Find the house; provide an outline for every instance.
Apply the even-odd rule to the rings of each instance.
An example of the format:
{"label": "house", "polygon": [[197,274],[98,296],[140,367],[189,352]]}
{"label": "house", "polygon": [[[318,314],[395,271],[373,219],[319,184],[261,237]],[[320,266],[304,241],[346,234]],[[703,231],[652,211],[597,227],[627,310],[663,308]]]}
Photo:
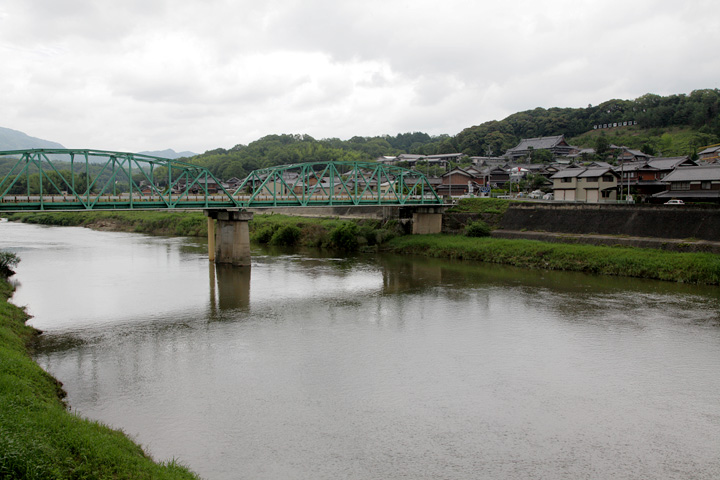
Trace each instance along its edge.
{"label": "house", "polygon": [[494,188],[503,188],[510,180],[510,173],[503,168],[499,167],[495,167],[488,170],[487,175],[487,182]]}
{"label": "house", "polygon": [[[275,176],[268,179],[268,175],[263,175],[258,179],[253,179],[246,187],[249,192],[261,195],[280,196],[285,196],[290,194],[291,192],[298,193],[299,176],[298,172],[284,171],[279,178]],[[318,180],[314,179],[315,183]]]}
{"label": "house", "polygon": [[429,155],[425,156],[425,159],[429,165],[437,164],[440,165],[447,165],[451,162],[460,163],[466,155],[462,153],[450,153],[448,154],[443,154]]}
{"label": "house", "polygon": [[615,171],[621,175],[621,184],[623,188],[633,192],[638,195],[643,196],[651,196],[666,190],[666,184],[662,180],[679,166],[697,166],[697,163],[691,160],[686,156],[682,157],[664,157],[654,158],[644,161],[626,163],[622,162],[619,166],[615,167]]}
{"label": "house", "polygon": [[553,174],[550,178],[553,183],[554,200],[559,201],[569,201],[593,203],[612,202],[617,201],[618,186],[620,175],[610,167],[597,166],[589,168],[572,166]]}
{"label": "house", "polygon": [[581,149],[577,148],[572,150],[566,157],[574,160],[585,161],[595,155],[595,149],[591,148],[585,148]]}
{"label": "house", "polygon": [[173,193],[183,193],[187,191],[192,194],[196,194],[205,193],[206,189],[208,193],[217,193],[219,189],[218,183],[212,178],[204,178],[200,177],[195,181],[190,183],[189,190],[188,187],[187,181],[184,177],[178,180],[173,189]]}
{"label": "house", "polygon": [[375,159],[376,163],[381,163],[389,165],[393,165],[397,163],[398,161],[396,156],[382,156]]}
{"label": "house", "polygon": [[478,168],[492,168],[496,167],[501,166],[507,163],[507,159],[503,157],[470,157],[469,159],[474,166]]}
{"label": "house", "polygon": [[700,166],[682,166],[678,167],[671,173],[666,176],[663,180],[668,186],[667,190],[654,195],[653,198],[662,201],[672,199],[680,199],[685,201],[698,202],[713,202],[720,203],[720,165],[715,164]]}
{"label": "house", "polygon": [[626,147],[611,145],[610,147],[611,149],[620,150],[617,157],[618,162],[642,162],[647,161],[652,157],[638,150],[630,149]]}
{"label": "house", "polygon": [[242,180],[237,177],[233,177],[228,180],[224,182],[220,183],[224,188],[230,192],[234,192],[242,183]]}
{"label": "house", "polygon": [[441,176],[442,183],[435,188],[439,196],[459,196],[468,194],[471,184],[474,192],[480,187],[485,185],[485,177],[476,175],[463,169],[457,167]]}
{"label": "house", "polygon": [[568,155],[573,149],[565,140],[563,135],[558,136],[544,137],[526,139],[522,139],[518,145],[506,151],[505,157],[513,161],[530,156],[532,151],[541,150],[548,150],[552,153],[554,157]]}
{"label": "house", "polygon": [[558,171],[549,178],[553,183],[553,188],[554,200],[559,201],[576,201],[578,182],[578,176],[586,169],[574,166]]}
{"label": "house", "polygon": [[[426,188],[424,183],[420,177],[413,176],[404,178],[404,183],[410,188],[414,188],[418,183],[422,184],[417,188],[422,189]],[[429,176],[424,178],[430,186],[431,186],[436,192],[442,183],[442,178],[433,176]],[[414,193],[419,194],[421,190],[418,190]]]}
{"label": "house", "polygon": [[403,153],[397,156],[394,164],[403,163],[410,167],[414,166],[420,161],[424,160],[425,156],[424,155],[408,154]]}
{"label": "house", "polygon": [[700,160],[709,163],[717,163],[720,159],[720,144],[712,145],[698,153]]}
{"label": "house", "polygon": [[586,169],[577,176],[578,193],[576,200],[589,203],[612,202],[616,202],[618,198],[618,183],[621,176],[609,166],[607,167],[591,167]]}

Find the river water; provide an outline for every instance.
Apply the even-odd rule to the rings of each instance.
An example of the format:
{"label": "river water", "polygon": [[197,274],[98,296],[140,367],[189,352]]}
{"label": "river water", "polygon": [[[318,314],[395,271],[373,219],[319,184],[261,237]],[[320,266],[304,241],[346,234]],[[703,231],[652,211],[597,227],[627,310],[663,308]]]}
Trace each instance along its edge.
{"label": "river water", "polygon": [[713,288],[391,256],[333,256],[325,254],[276,252],[254,249],[252,269],[214,266],[207,261],[206,246],[197,240],[1,223],[0,248],[20,254],[14,303],[28,306],[32,325],[44,331],[34,353],[39,364],[64,383],[73,411],[125,431],[161,462],[176,458],[206,479],[720,479],[720,294]]}

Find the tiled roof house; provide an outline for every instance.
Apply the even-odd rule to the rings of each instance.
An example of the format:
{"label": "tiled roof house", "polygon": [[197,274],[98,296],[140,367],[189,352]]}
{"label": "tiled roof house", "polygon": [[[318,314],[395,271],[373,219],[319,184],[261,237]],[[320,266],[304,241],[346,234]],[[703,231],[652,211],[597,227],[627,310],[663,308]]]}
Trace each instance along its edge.
{"label": "tiled roof house", "polygon": [[565,140],[563,135],[558,136],[544,137],[526,139],[522,139],[518,145],[506,151],[505,156],[510,159],[513,160],[528,156],[534,150],[549,150],[555,156],[567,156],[573,148]]}

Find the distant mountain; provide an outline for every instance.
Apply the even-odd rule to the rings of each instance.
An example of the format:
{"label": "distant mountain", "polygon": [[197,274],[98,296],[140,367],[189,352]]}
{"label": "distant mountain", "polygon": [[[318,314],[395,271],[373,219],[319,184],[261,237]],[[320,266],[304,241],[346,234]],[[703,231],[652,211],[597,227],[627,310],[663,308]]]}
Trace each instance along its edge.
{"label": "distant mountain", "polygon": [[154,156],[168,159],[172,159],[187,158],[192,157],[198,154],[188,151],[176,152],[172,149],[167,149],[160,151],[148,151],[138,152],[138,153],[146,155]]}
{"label": "distant mountain", "polygon": [[6,128],[0,127],[0,151],[17,150],[35,148],[65,148],[64,146],[58,143],[29,136],[22,132]]}

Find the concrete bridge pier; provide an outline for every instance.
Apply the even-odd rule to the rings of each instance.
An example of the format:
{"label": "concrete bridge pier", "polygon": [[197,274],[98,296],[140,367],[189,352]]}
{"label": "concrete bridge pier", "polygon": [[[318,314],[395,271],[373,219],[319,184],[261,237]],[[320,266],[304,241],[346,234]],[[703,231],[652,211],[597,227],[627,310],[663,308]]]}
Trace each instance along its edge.
{"label": "concrete bridge pier", "polygon": [[421,207],[416,207],[413,211],[412,234],[434,234],[441,233],[442,229],[442,215],[445,208],[444,206],[425,206]]}
{"label": "concrete bridge pier", "polygon": [[[253,217],[253,213],[232,209],[225,210],[205,210],[205,214],[208,218],[208,246],[209,260],[219,264],[232,264],[238,266],[251,266],[249,227],[248,223]],[[217,219],[217,226],[214,224]]]}

